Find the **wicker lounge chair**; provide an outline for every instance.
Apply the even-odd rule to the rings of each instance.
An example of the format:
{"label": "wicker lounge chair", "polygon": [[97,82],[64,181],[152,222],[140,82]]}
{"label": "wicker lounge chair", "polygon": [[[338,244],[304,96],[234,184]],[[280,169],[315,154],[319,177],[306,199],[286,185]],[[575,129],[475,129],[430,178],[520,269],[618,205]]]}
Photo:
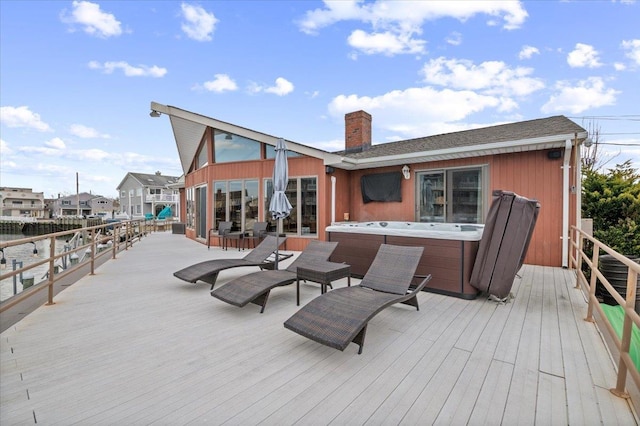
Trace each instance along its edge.
{"label": "wicker lounge chair", "polygon": [[[262,307],[260,313],[264,311],[271,289],[281,286],[289,285],[297,280],[297,267],[310,266],[317,262],[326,262],[337,246],[338,242],[328,242],[312,240],[286,270],[271,270],[252,273],[235,279],[212,291],[211,295],[220,300],[239,307],[243,307],[252,302]],[[270,236],[266,238],[276,238]]]}
{"label": "wicker lounge chair", "polygon": [[423,247],[410,247],[382,244],[373,262],[359,285],[337,289],[326,293],[314,299],[293,315],[284,323],[284,327],[312,340],[342,351],[352,342],[359,345],[359,355],[362,351],[368,322],[378,313],[392,304],[403,303],[419,308],[417,294],[430,279],[431,275],[422,278],[417,287],[409,289],[423,251]]}
{"label": "wicker lounge chair", "polygon": [[[283,243],[286,238],[277,239],[277,237],[267,236],[260,244],[244,257],[239,259],[215,259],[198,263],[187,267],[174,273],[174,276],[190,283],[195,283],[199,280],[211,284],[211,289],[213,289],[219,272],[226,269],[250,266],[257,266],[261,269],[274,269],[275,253],[278,245]],[[292,254],[280,254],[278,260],[281,261],[292,256]]]}

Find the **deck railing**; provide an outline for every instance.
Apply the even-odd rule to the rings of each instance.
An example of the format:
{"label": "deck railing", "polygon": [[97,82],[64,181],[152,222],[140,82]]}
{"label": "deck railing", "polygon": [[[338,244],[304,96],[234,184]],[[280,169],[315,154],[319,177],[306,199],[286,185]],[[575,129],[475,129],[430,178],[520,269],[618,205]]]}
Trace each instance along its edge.
{"label": "deck railing", "polygon": [[[640,328],[640,317],[635,310],[637,286],[637,280],[640,273],[640,264],[618,253],[606,245],[576,227],[572,225],[570,242],[571,246],[570,267],[575,269],[577,274],[576,287],[584,286],[588,299],[588,307],[586,321],[595,322],[593,315],[594,309],[597,311],[611,339],[615,344],[619,352],[618,365],[618,373],[616,387],[610,391],[620,397],[629,398],[629,394],[626,389],[626,381],[628,373],[640,389],[640,374],[629,353],[631,344],[633,325]],[[599,259],[601,252],[612,256],[627,267],[626,295],[621,295],[599,269]],[[617,333],[605,314],[596,295],[596,289],[598,280],[624,310],[624,319],[621,336]],[[585,241],[592,243],[592,252],[590,256],[585,252]],[[590,271],[588,280],[583,270],[583,261]]]}
{"label": "deck railing", "polygon": [[[48,257],[10,271],[0,270],[0,281],[17,276],[24,276],[26,272],[31,271],[42,265],[48,264],[48,271],[45,275],[47,279],[36,283],[11,297],[0,304],[0,313],[31,297],[44,289],[48,289],[47,305],[54,304],[54,283],[83,267],[89,266],[89,274],[94,276],[96,260],[109,254],[115,259],[118,252],[126,250],[156,228],[153,220],[128,220],[75,229],[71,231],[64,231],[37,236],[2,242],[0,244],[3,260],[6,248],[25,244],[36,243],[40,241],[49,240],[49,253]],[[56,245],[61,243],[56,239],[68,237],[64,251],[56,250]]]}

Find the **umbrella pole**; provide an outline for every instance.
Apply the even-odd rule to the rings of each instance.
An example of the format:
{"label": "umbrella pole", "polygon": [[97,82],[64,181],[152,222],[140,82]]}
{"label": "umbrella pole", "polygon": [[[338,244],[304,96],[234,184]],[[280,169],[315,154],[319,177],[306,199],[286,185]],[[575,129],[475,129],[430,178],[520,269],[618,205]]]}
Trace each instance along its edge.
{"label": "umbrella pole", "polygon": [[279,264],[278,266],[279,260],[279,238],[280,230],[282,227],[282,219],[278,219],[276,226],[276,253],[275,266],[275,270],[279,270]]}

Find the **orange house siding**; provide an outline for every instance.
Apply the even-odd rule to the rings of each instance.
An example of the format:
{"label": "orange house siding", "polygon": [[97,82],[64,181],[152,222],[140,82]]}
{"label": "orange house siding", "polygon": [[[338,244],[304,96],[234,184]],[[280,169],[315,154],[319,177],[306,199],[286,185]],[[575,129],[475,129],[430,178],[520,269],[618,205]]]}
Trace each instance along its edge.
{"label": "orange house siding", "polygon": [[[390,220],[405,221],[415,221],[416,194],[414,173],[418,171],[435,170],[457,167],[467,167],[488,166],[488,189],[485,199],[487,209],[492,201],[492,191],[497,190],[511,191],[526,197],[538,200],[541,206],[536,226],[525,261],[527,263],[548,266],[562,266],[562,214],[563,200],[562,195],[563,159],[549,159],[546,151],[531,151],[519,153],[416,164],[411,165],[411,179],[401,181],[402,203],[394,202],[384,203],[376,202],[364,204],[361,197],[360,176],[367,174],[399,171],[400,166],[351,171],[349,186],[350,195],[341,197],[352,221]],[[570,193],[569,226],[574,225],[576,218],[576,194]],[[575,174],[570,172],[570,187],[575,186]],[[341,210],[338,210],[336,220],[342,221]],[[572,155],[572,165],[576,156]]]}
{"label": "orange house siding", "polygon": [[[541,205],[540,213],[525,262],[532,264],[550,266],[562,266],[562,196],[563,158],[549,159],[546,151],[530,151],[517,153],[414,164],[410,164],[411,178],[401,182],[402,202],[375,202],[364,204],[361,197],[360,179],[362,175],[395,171],[400,172],[402,165],[371,169],[350,171],[338,169],[327,175],[322,160],[310,157],[289,157],[289,177],[317,176],[317,239],[326,240],[325,229],[331,222],[332,177],[335,177],[335,221],[344,221],[344,213],[349,213],[350,221],[368,221],[381,220],[414,221],[416,201],[415,172],[462,167],[486,166],[488,175],[488,190],[485,196],[486,209],[491,204],[493,190],[507,190],[539,201]],[[212,181],[251,179],[259,180],[259,195],[261,200],[265,199],[263,182],[272,176],[274,161],[270,159],[218,164],[214,163],[188,174],[185,180],[185,188],[207,184],[208,192],[208,212],[213,211]],[[311,237],[288,236],[287,250],[304,250]],[[576,224],[576,193],[570,193],[570,204],[569,225]],[[262,202],[259,211],[260,220],[264,220],[269,216]],[[575,187],[575,174],[572,167],[569,186]],[[207,214],[207,229],[213,228],[213,217]],[[187,229],[187,237],[195,238],[194,229]],[[572,166],[575,161],[574,151]]]}

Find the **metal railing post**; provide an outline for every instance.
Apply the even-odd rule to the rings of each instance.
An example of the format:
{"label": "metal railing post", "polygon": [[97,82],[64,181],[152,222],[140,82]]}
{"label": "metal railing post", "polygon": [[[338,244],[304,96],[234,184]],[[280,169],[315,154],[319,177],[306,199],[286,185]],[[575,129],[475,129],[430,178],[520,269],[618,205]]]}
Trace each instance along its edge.
{"label": "metal railing post", "polygon": [[54,275],[55,271],[55,237],[51,236],[50,239],[50,251],[49,256],[50,258],[49,263],[48,284],[47,282],[48,290],[48,300],[46,305],[53,305],[54,303],[53,299],[54,295],[54,285],[55,279]]}

